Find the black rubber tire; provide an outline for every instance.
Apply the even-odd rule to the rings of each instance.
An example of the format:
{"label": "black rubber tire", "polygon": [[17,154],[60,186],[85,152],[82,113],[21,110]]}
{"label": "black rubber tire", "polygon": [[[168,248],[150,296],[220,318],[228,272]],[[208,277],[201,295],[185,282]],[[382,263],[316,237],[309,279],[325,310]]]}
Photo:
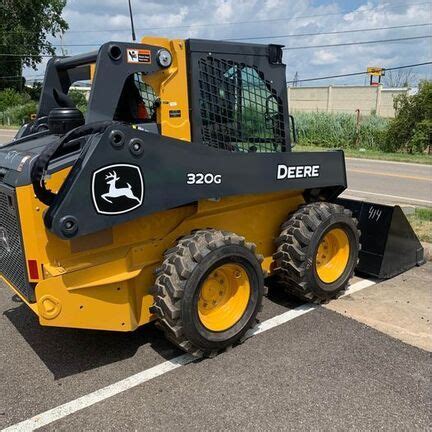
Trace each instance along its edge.
{"label": "black rubber tire", "polygon": [[[351,212],[340,205],[323,202],[317,202],[301,206],[296,212],[291,214],[289,220],[283,224],[281,234],[276,240],[277,250],[273,257],[275,263],[274,274],[280,284],[291,294],[303,300],[317,303],[329,300],[338,296],[345,290],[353,274],[358,261],[358,253],[360,248],[359,239],[360,233],[357,227],[357,220],[353,218]],[[347,235],[350,245],[350,251],[348,262],[342,275],[333,283],[325,283],[317,275],[315,262],[316,252],[323,236],[333,228],[342,228]]]}
{"label": "black rubber tire", "polygon": [[[235,234],[211,229],[195,231],[191,234],[180,239],[176,246],[166,251],[162,265],[156,271],[156,280],[154,289],[155,301],[151,311],[157,315],[159,325],[164,331],[167,338],[183,350],[197,356],[213,356],[222,350],[240,341],[248,329],[256,323],[256,316],[262,307],[262,300],[264,293],[264,275],[260,264],[263,260],[262,256],[256,254],[256,246],[252,243],[245,242],[244,238]],[[239,264],[244,268],[248,275],[251,287],[251,295],[244,314],[236,324],[227,330],[219,332],[213,332],[204,327],[199,319],[197,304],[202,282],[213,269],[228,262],[234,262]]]}

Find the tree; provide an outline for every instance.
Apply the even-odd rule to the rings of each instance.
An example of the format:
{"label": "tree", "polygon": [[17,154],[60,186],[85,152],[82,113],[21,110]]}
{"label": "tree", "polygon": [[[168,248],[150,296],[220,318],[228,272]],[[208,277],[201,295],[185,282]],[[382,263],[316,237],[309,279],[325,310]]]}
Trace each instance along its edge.
{"label": "tree", "polygon": [[22,67],[27,66],[34,68],[41,62],[43,55],[54,55],[55,49],[47,39],[49,35],[54,36],[64,33],[68,28],[68,24],[61,16],[67,0],[1,0],[0,5],[0,89],[9,87],[19,89],[23,88]]}
{"label": "tree", "polygon": [[399,69],[395,70],[386,71],[386,74],[384,78],[384,83],[386,87],[396,88],[407,87],[411,85],[414,80],[414,76],[411,69]]}
{"label": "tree", "polygon": [[18,93],[15,89],[8,88],[0,92],[0,112],[5,112],[8,108],[19,105],[22,105],[26,103],[30,100],[30,96],[25,93]]}
{"label": "tree", "polygon": [[394,100],[394,106],[396,114],[395,118],[391,120],[389,127],[386,134],[385,147],[386,151],[406,151],[410,153],[425,151],[431,144],[432,138],[432,81],[421,81],[417,93],[411,96],[405,94],[397,96]]}
{"label": "tree", "polygon": [[84,114],[87,110],[87,107],[88,103],[85,95],[83,91],[77,90],[69,90],[68,94],[74,103],[76,107],[82,111]]}

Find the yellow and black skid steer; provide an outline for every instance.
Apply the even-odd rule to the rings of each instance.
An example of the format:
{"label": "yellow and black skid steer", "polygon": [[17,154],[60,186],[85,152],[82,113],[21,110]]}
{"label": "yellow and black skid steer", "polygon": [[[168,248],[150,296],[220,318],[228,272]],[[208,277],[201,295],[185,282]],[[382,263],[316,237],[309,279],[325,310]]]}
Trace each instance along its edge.
{"label": "yellow and black skid steer", "polygon": [[[0,148],[0,277],[38,315],[41,325],[119,331],[131,331],[155,319],[170,340],[186,351],[198,355],[212,355],[240,340],[247,330],[255,324],[265,290],[265,277],[271,277],[290,293],[312,303],[329,300],[343,291],[355,271],[386,279],[423,262],[423,249],[400,208],[339,199],[347,184],[343,151],[311,152],[291,152],[295,136],[294,118],[288,112],[286,75],[281,46],[146,37],[139,43],[107,42],[97,52],[51,59],[47,65],[37,118],[20,129],[14,140]],[[74,82],[92,82],[86,116],[74,105],[68,93]]]}

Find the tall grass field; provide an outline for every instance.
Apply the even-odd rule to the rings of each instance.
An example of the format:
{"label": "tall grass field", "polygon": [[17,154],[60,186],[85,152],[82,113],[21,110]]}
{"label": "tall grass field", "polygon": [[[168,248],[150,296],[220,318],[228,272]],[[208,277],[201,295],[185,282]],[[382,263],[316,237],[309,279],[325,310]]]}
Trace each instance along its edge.
{"label": "tall grass field", "polygon": [[296,112],[294,114],[300,145],[311,145],[332,148],[361,148],[373,150],[381,150],[384,146],[385,134],[389,121],[384,118],[372,115],[368,116],[361,116],[358,125],[356,115],[344,113],[336,113],[314,112],[310,113]]}

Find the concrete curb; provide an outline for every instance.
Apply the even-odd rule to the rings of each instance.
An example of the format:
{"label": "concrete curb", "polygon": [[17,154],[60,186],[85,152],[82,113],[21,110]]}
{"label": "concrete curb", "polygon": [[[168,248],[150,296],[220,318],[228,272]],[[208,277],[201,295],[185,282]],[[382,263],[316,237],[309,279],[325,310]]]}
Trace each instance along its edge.
{"label": "concrete curb", "polygon": [[422,245],[424,249],[424,257],[426,261],[432,261],[432,244],[427,242],[421,242]]}

